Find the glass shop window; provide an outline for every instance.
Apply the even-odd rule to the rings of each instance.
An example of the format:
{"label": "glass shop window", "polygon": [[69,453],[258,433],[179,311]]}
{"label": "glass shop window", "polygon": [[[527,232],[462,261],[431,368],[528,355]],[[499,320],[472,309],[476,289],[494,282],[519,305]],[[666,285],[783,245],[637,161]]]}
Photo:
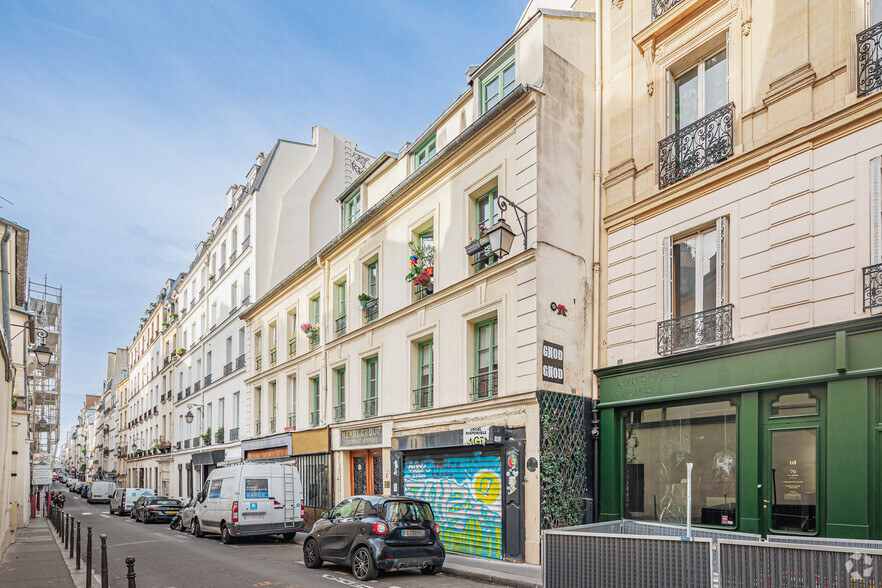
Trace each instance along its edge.
{"label": "glass shop window", "polygon": [[634,519],[685,525],[687,517],[687,464],[692,462],[692,523],[726,527],[736,527],[736,409],[727,401],[627,411],[625,418],[625,516]]}

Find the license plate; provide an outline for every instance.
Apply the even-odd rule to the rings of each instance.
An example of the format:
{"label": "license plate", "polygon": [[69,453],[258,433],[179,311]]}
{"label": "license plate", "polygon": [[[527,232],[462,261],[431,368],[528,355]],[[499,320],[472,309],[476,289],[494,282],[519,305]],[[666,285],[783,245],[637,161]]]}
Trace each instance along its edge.
{"label": "license plate", "polygon": [[422,530],[410,530],[404,529],[406,530],[402,530],[402,536],[409,537],[420,537],[424,535],[424,531]]}
{"label": "license plate", "polygon": [[167,511],[167,514],[177,514],[180,512],[178,511]]}

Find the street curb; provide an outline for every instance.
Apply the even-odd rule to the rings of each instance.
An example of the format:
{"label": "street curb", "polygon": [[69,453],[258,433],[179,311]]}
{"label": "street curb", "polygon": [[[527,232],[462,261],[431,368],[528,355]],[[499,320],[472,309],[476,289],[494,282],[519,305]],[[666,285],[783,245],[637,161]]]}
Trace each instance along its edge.
{"label": "street curb", "polygon": [[451,576],[477,580],[500,586],[505,586],[515,588],[542,588],[542,582],[512,577],[508,574],[494,575],[492,573],[454,564],[450,565],[445,562],[442,568],[441,572],[447,575]]}
{"label": "street curb", "polygon": [[[81,564],[81,570],[77,571],[75,568],[76,564],[76,555],[73,559],[68,557],[68,552],[64,548],[64,539],[57,535],[54,529],[50,527],[50,530],[55,541],[61,553],[63,559],[68,568],[72,580],[76,587],[77,588],[85,588],[86,584],[86,579],[85,566]],[[93,586],[96,584],[93,580]],[[100,586],[100,581],[98,585]]]}

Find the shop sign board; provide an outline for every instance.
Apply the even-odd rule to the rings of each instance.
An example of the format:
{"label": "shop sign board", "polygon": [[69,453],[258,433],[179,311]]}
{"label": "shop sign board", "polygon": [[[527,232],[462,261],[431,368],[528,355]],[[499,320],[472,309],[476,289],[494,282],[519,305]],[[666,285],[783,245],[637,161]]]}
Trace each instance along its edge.
{"label": "shop sign board", "polygon": [[373,426],[365,427],[355,429],[341,430],[340,435],[340,443],[341,447],[349,447],[367,445],[374,445],[382,443],[382,425],[377,425]]}

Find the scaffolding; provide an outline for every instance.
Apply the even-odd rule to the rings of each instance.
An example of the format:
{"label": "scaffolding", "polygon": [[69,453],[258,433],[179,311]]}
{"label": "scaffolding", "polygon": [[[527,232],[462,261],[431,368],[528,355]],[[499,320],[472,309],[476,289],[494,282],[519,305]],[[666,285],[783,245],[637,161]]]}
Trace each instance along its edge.
{"label": "scaffolding", "polygon": [[27,310],[34,314],[38,343],[44,343],[52,353],[50,363],[44,367],[37,362],[34,354],[28,354],[28,363],[26,372],[28,376],[28,407],[31,413],[31,423],[32,455],[43,453],[54,456],[59,439],[60,427],[61,366],[62,350],[62,288],[49,285],[46,276],[43,282],[28,281],[28,291]]}

